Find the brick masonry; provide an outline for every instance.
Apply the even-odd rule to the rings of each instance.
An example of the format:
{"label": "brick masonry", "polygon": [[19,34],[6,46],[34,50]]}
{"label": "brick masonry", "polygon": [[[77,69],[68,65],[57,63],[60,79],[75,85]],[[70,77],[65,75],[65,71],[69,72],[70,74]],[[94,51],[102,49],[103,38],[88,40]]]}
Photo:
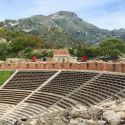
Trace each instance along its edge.
{"label": "brick masonry", "polygon": [[6,69],[10,70],[23,69],[58,69],[75,70],[91,70],[106,71],[117,72],[121,72],[125,73],[125,62],[111,62],[95,61],[91,61],[87,62],[80,62],[76,63],[62,62],[63,63],[59,62],[30,62],[14,63],[0,63],[0,70],[8,70]]}

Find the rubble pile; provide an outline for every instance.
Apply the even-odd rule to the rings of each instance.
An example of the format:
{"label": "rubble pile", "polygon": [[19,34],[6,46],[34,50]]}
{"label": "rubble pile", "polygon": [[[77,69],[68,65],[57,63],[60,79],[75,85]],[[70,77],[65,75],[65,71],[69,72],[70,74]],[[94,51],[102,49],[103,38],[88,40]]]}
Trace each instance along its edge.
{"label": "rubble pile", "polygon": [[[100,104],[93,106],[87,109],[83,108],[84,109],[78,109],[74,108],[50,113],[43,115],[42,114],[34,118],[27,120],[27,122],[22,123],[22,125],[125,125],[125,100],[121,99],[123,100],[118,100],[114,101],[104,102]],[[21,123],[22,122],[17,122],[17,125],[21,124]]]}

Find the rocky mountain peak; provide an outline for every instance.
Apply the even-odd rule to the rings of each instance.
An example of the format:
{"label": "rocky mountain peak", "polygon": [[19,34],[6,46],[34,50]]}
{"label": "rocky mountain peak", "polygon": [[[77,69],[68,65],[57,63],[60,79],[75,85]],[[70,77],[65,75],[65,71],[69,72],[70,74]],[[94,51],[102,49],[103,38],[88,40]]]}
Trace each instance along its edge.
{"label": "rocky mountain peak", "polygon": [[[60,11],[53,14],[46,16],[41,15],[37,15],[27,18],[25,18],[17,20],[5,20],[4,22],[0,22],[0,26],[19,31],[22,31],[30,33],[41,36],[43,36],[51,27],[56,29],[58,33],[58,30],[63,29],[63,31],[67,32],[67,33],[71,34],[72,38],[78,40],[86,41],[87,43],[94,44],[101,41],[106,38],[113,37],[119,37],[123,39],[125,39],[125,31],[124,29],[116,30],[111,31],[102,29],[95,26],[85,21],[84,21],[80,18],[73,12],[64,11]],[[51,36],[52,33],[47,36]],[[59,34],[56,34],[57,38]],[[54,36],[56,39],[55,35],[54,33]],[[61,37],[63,36],[62,34]],[[53,38],[52,36],[51,38]]]}
{"label": "rocky mountain peak", "polygon": [[49,15],[52,19],[53,18],[60,19],[68,17],[69,18],[77,17],[77,15],[73,12],[64,11],[60,11],[59,12]]}

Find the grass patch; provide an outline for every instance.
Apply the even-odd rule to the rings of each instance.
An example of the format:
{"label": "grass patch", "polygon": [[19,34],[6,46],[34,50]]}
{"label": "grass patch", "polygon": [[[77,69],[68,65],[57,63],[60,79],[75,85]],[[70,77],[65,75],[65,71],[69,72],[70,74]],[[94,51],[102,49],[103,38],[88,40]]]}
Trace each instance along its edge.
{"label": "grass patch", "polygon": [[0,87],[13,73],[13,71],[0,71]]}

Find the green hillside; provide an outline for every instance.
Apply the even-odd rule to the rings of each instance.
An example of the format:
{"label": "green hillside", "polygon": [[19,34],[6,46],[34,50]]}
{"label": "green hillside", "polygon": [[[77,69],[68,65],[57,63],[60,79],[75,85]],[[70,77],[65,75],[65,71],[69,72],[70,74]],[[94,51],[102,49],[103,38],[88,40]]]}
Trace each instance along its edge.
{"label": "green hillside", "polygon": [[49,44],[49,48],[53,48],[51,47],[56,48],[65,48],[63,47],[67,48],[72,47],[79,41],[75,39],[74,39],[70,33],[66,32],[61,28],[57,28],[53,27],[49,29],[42,37],[46,43],[48,46]]}
{"label": "green hillside", "polygon": [[24,56],[28,56],[24,54],[27,54],[33,50],[33,49],[38,48],[43,48],[47,46],[43,40],[43,39],[39,37],[34,35],[30,35],[26,33],[17,31],[10,30],[6,28],[0,28],[0,60],[6,60],[6,58],[21,57],[22,55]]}
{"label": "green hillside", "polygon": [[[124,29],[109,31],[110,30],[101,29],[85,21],[84,21],[75,14],[76,13],[64,11],[59,11],[59,12],[46,16],[41,15],[37,15],[27,18],[25,18],[17,20],[6,19],[5,21],[0,23],[0,26],[8,28],[13,30],[20,31],[43,37],[47,37],[43,35],[48,32],[49,29],[53,28],[53,27],[57,29],[57,31],[58,33],[58,30],[63,29],[65,33],[66,32],[69,33],[73,39],[85,41],[86,42],[92,44],[99,42],[106,38],[113,37],[119,37],[125,39],[125,31]],[[50,39],[56,35],[54,34],[49,34],[50,38],[48,36],[47,40],[53,42],[53,38],[52,41]],[[56,36],[57,37],[59,37],[57,33]],[[59,39],[58,42],[60,42]],[[50,31],[49,33],[51,33]],[[64,38],[63,36],[62,38]]]}

